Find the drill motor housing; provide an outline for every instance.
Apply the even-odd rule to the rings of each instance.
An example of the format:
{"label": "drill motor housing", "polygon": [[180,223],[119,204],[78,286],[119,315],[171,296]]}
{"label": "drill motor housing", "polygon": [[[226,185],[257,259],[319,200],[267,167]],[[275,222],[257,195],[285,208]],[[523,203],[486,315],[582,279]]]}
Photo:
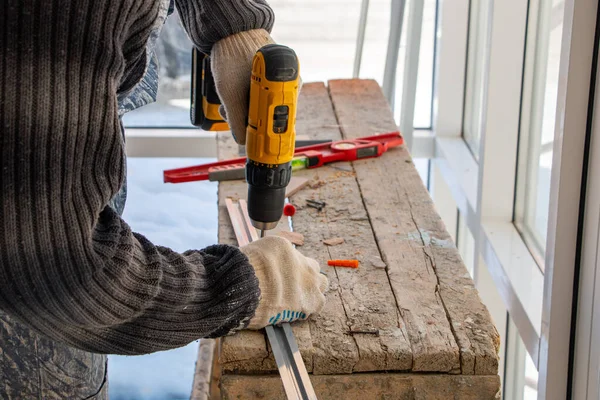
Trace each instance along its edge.
{"label": "drill motor housing", "polygon": [[[294,155],[295,145],[295,127],[297,104],[300,82],[298,58],[293,50],[287,46],[276,44],[268,44],[258,50],[253,59],[249,98],[249,109],[246,134],[246,149],[247,159],[245,176],[248,184],[248,213],[253,225],[258,229],[267,230],[275,228],[282,215],[285,201],[285,192],[292,175],[291,161]],[[209,58],[194,48],[192,56],[191,109],[190,115],[192,124],[208,131],[220,131],[229,130],[229,126],[219,114],[220,101],[211,71]]]}
{"label": "drill motor housing", "polygon": [[275,228],[283,213],[286,188],[290,181],[292,172],[291,161],[294,155],[295,137],[295,125],[298,95],[300,83],[298,58],[291,48],[277,44],[269,44],[258,50],[253,60],[246,142],[247,161],[246,166],[246,180],[248,184],[248,213],[254,227],[263,230]]}

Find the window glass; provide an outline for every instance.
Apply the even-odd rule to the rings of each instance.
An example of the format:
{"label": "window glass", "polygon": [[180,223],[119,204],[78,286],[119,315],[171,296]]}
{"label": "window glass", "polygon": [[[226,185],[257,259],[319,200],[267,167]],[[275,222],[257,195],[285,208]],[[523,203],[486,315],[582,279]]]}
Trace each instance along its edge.
{"label": "window glass", "polygon": [[430,165],[430,161],[429,159],[421,158],[415,158],[414,157],[413,162],[418,173],[422,180],[424,185],[429,189],[429,179]]}
{"label": "window glass", "polygon": [[486,66],[485,60],[489,22],[489,18],[488,1],[470,1],[468,42],[467,57],[467,66],[465,96],[465,104],[463,120],[463,137],[470,148],[475,158],[478,158],[482,119],[484,88],[484,70]]}
{"label": "window glass", "polygon": [[[417,83],[413,124],[415,129],[431,129],[432,125],[432,115],[434,60],[435,40],[435,36],[437,12],[437,0],[424,0],[420,43],[419,62],[417,77]],[[408,11],[410,7],[407,2],[406,8],[397,67],[396,78],[394,113],[397,122],[399,123],[402,109],[402,97],[404,66],[405,66],[407,31],[408,23],[407,18],[409,18]],[[380,60],[381,77],[383,77],[383,72],[385,57],[379,56]],[[387,50],[387,34],[386,32],[383,50],[383,55]],[[365,52],[367,51],[365,43]]]}
{"label": "window glass", "polygon": [[524,389],[523,400],[537,400],[538,372],[532,359],[527,352],[525,363],[525,372]]}
{"label": "window glass", "polygon": [[[270,0],[269,4],[275,12],[276,20],[272,35],[276,42],[290,46],[297,52],[300,61],[301,75],[304,82],[326,81],[332,79],[352,77],[361,0],[326,1],[316,0],[307,0],[300,2],[291,2],[287,0]],[[155,128],[194,128],[189,121],[191,56],[192,44],[186,34],[175,11],[167,20],[158,39],[156,49],[159,67],[159,88],[156,102],[125,114],[123,121],[126,127]],[[435,36],[436,0],[425,0],[414,124],[418,128],[431,128],[434,40]],[[389,30],[391,0],[370,0],[365,39],[360,78],[370,78],[382,83]],[[401,90],[404,57],[406,46],[406,30],[403,30],[397,77],[398,90]],[[401,92],[398,91],[396,109],[400,106]],[[341,6],[345,12],[339,12]]]}
{"label": "window glass", "polygon": [[503,382],[503,398],[506,400],[535,400],[539,397],[537,396],[538,378],[538,372],[532,359],[526,349],[525,344],[519,334],[513,319],[509,314],[507,329],[507,334],[505,340],[506,351],[504,355],[505,370]]}
{"label": "window glass", "polygon": [[434,66],[435,32],[436,28],[437,8],[437,0],[424,0],[423,18],[418,77],[415,104],[414,127],[418,129],[431,129],[432,125],[433,78]]}
{"label": "window glass", "polygon": [[525,61],[525,69],[519,145],[519,154],[516,214],[516,223],[528,245],[538,260],[543,260],[547,230],[549,202],[550,181],[555,120],[562,29],[563,8],[564,4],[562,0],[532,2],[530,8]]}
{"label": "window glass", "polygon": [[[276,42],[292,47],[297,54],[300,62],[301,76],[304,82],[324,81],[337,78],[351,78],[353,66],[361,0],[328,1],[310,0],[291,2],[287,0],[269,0],[269,4],[275,12],[276,22],[272,32],[272,37]],[[192,127],[189,117],[190,97],[191,43],[182,27],[176,11],[168,19],[158,40],[157,51],[159,66],[159,89],[156,103],[138,109],[125,115],[124,122],[127,127]],[[390,0],[371,0],[369,14],[369,39],[365,44],[366,49],[373,41],[386,47],[389,24],[389,14]],[[385,49],[374,57],[363,57],[363,65],[368,70],[368,64],[385,58]]]}
{"label": "window glass", "polygon": [[458,228],[457,247],[460,254],[471,277],[473,278],[474,274],[475,248],[475,242],[473,236],[466,223],[466,220],[463,215],[459,212],[458,221]]}
{"label": "window glass", "polygon": [[192,44],[182,26],[177,11],[175,11],[167,20],[156,43],[156,51],[159,67],[159,84],[156,102],[147,105],[125,114],[122,121],[126,127],[161,128],[167,127],[180,128],[193,128],[190,122],[190,110],[191,54]]}

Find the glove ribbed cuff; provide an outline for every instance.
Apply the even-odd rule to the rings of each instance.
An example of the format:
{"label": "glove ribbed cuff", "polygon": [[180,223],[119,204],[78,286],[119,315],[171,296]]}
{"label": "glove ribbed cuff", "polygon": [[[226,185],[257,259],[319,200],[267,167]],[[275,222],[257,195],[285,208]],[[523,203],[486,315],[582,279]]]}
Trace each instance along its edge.
{"label": "glove ribbed cuff", "polygon": [[[281,294],[276,290],[281,287],[281,282],[274,282],[277,277],[270,273],[268,266],[269,262],[263,253],[255,252],[248,249],[244,249],[243,253],[247,256],[250,263],[254,268],[255,273],[258,280],[260,295],[257,302],[279,303]],[[265,326],[270,316],[272,309],[267,307],[257,307],[247,326],[250,329],[259,329]]]}

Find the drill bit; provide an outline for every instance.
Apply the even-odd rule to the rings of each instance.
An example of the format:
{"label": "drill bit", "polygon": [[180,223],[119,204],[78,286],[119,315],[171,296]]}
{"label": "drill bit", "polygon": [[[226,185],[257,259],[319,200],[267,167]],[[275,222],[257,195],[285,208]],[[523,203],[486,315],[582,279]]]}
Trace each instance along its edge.
{"label": "drill bit", "polygon": [[260,233],[260,238],[261,238],[265,237],[266,231],[267,230],[262,230],[261,228]]}

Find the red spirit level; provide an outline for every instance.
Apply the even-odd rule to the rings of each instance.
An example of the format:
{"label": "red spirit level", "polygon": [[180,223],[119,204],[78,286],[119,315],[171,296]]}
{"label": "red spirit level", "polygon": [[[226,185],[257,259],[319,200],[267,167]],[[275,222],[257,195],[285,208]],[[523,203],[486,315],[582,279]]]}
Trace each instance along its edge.
{"label": "red spirit level", "polygon": [[[292,171],[307,168],[316,168],[329,163],[340,161],[352,161],[366,158],[379,157],[390,148],[400,146],[405,142],[399,132],[393,132],[373,136],[296,148],[292,162]],[[168,170],[164,170],[164,183],[180,183],[204,180],[217,181],[244,179],[245,171],[246,157],[189,167]]]}

